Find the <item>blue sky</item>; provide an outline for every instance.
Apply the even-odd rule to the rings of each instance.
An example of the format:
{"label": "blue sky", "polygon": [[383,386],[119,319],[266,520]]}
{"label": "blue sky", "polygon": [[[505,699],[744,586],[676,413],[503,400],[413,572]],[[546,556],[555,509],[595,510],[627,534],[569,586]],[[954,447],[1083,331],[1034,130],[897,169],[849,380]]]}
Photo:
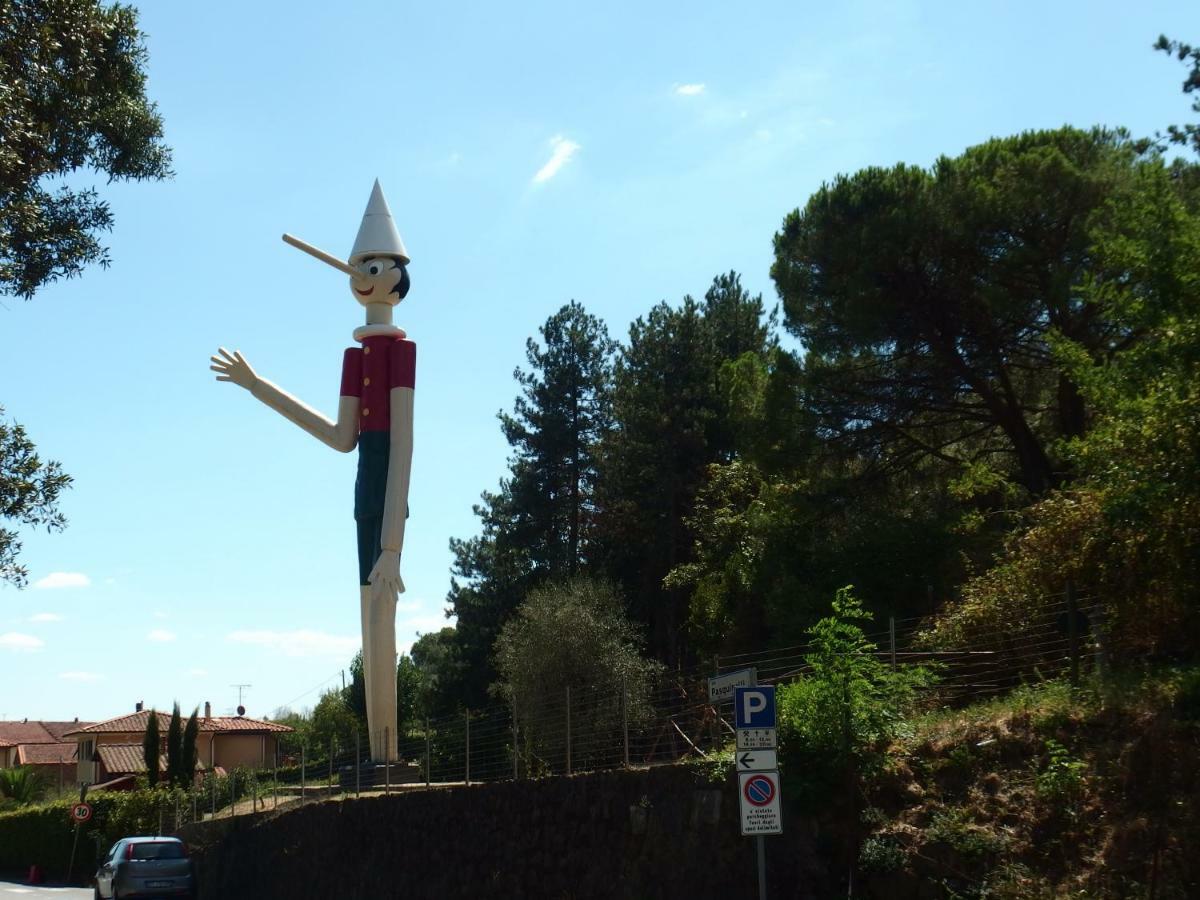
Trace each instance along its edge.
{"label": "blue sky", "polygon": [[775,299],[768,275],[773,231],[821,182],[871,164],[924,164],[996,135],[1058,125],[1122,125],[1141,135],[1189,117],[1181,66],[1149,48],[1159,33],[1200,41],[1200,8],[1190,2],[918,2],[778,3],[603,4],[177,3],[158,0],[140,5],[149,53],[149,92],[161,107],[178,174],[166,183],[100,186],[115,212],[111,266],[0,306],[0,403],[76,480],[61,504],[71,523],[64,534],[24,533],[31,588],[0,587],[0,718],[105,718],[132,710],[134,702],[232,709],[242,682],[250,715],[312,705],[346,666],[360,641],[351,492],[356,459],[328,450],[233,386],[213,382],[207,359],[218,345],[240,349],[261,374],[330,415],[336,411],[341,354],[363,317],[342,276],[280,242],[284,230],[337,254],[348,253],[374,178],[380,178],[412,259],[413,289],[395,317],[419,345],[414,466],[398,626],[401,646],[442,625],[450,562],[447,539],[476,532],[470,505],[503,474],[507,452],[494,413],[511,406],[525,338],[566,301],[577,298],[623,339],[630,321],[658,301],[702,294],[715,274],[735,268],[751,290]]}

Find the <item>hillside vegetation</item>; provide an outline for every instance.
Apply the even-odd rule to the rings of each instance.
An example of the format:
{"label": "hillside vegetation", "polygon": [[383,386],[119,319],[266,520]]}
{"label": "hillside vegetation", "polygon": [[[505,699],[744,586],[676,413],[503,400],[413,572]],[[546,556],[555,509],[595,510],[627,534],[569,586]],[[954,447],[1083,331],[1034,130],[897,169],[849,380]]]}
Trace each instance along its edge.
{"label": "hillside vegetation", "polygon": [[883,772],[867,785],[858,863],[864,895],[878,898],[937,897],[1020,898],[1098,897],[1185,898],[1200,895],[1200,816],[1194,775],[1200,765],[1200,670],[1167,669],[1093,682],[1075,692],[1063,680],[1022,688],[1003,698],[954,711],[934,712],[914,721],[911,732],[891,746]]}

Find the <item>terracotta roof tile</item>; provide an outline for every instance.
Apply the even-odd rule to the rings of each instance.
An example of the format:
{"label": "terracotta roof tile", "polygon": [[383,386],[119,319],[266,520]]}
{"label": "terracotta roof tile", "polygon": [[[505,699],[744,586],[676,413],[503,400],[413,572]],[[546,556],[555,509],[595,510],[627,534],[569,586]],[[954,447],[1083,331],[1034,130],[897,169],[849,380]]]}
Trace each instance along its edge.
{"label": "terracotta roof tile", "polygon": [[252,719],[244,717],[215,717],[211,720],[214,724],[214,731],[256,731],[279,732],[290,732],[294,731],[293,727],[277,723]]}
{"label": "terracotta roof tile", "polygon": [[77,730],[82,727],[86,727],[92,724],[91,722],[81,722],[76,720],[71,722],[41,722],[42,725],[51,735],[56,741],[60,741],[68,734]]}
{"label": "terracotta roof tile", "polygon": [[34,744],[23,744],[18,747],[17,756],[17,765],[23,765],[27,764],[38,765],[55,764],[61,762],[74,763],[78,745],[72,743]]}
{"label": "terracotta roof tile", "polygon": [[[117,774],[125,774],[142,773],[147,771],[143,749],[140,744],[98,744],[97,749],[102,765],[109,775]],[[165,755],[160,757],[160,771],[165,770],[166,766]]]}
{"label": "terracotta roof tile", "polygon": [[15,744],[32,743],[54,743],[57,739],[44,726],[42,722],[15,722],[5,721],[0,723],[0,738]]}
{"label": "terracotta roof tile", "polygon": [[[218,716],[207,719],[199,718],[199,731],[204,733],[234,731],[291,732],[292,728],[284,725],[241,717]],[[95,733],[144,733],[149,719],[150,710],[143,711],[76,728],[66,734],[73,735]],[[157,712],[160,733],[165,735],[169,726],[171,716],[167,713]]]}

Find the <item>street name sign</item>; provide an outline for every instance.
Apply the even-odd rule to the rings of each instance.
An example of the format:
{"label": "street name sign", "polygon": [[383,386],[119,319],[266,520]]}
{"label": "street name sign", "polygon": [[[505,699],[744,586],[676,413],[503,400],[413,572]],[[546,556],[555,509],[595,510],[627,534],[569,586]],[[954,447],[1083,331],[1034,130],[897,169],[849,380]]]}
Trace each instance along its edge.
{"label": "street name sign", "polygon": [[708,678],[709,701],[714,703],[731,701],[733,697],[734,689],[738,687],[749,687],[757,684],[756,667],[748,668]]}
{"label": "street name sign", "polygon": [[768,771],[777,769],[777,753],[773,748],[763,750],[752,750],[744,752],[739,752],[736,756],[738,772],[751,771]]}
{"label": "street name sign", "polygon": [[741,834],[746,836],[782,833],[779,774],[777,770],[762,772],[739,772],[739,796],[741,816]]}

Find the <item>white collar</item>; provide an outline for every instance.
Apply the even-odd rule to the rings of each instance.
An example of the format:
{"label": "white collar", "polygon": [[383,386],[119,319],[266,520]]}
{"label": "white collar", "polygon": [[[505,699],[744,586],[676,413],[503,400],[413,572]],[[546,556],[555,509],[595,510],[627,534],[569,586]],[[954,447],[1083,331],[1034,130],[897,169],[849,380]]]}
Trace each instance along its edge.
{"label": "white collar", "polygon": [[357,341],[361,342],[370,337],[387,336],[393,336],[397,338],[402,338],[406,337],[406,332],[397,326],[390,324],[376,324],[372,325],[364,325],[357,328],[353,331],[353,339]]}

